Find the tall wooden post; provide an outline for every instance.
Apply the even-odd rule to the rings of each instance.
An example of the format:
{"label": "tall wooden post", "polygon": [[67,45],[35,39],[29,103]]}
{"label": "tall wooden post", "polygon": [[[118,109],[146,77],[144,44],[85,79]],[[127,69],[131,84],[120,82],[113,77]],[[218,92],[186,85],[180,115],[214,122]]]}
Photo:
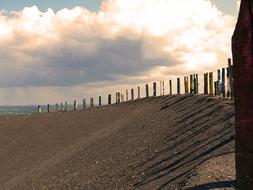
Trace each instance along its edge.
{"label": "tall wooden post", "polygon": [[86,105],[86,99],[83,99],[83,109],[85,110],[87,106]]}
{"label": "tall wooden post", "polygon": [[[232,68],[229,70],[230,74],[230,81],[231,87],[235,87],[231,91],[231,96],[235,98],[235,114],[236,136],[235,144],[236,166],[236,190],[252,190],[253,186],[253,0],[241,0],[241,4],[239,13],[239,17],[237,21],[236,27],[232,39],[232,48],[234,68],[232,76]],[[232,77],[234,77],[234,85],[233,82]],[[229,63],[231,66],[231,59]]]}
{"label": "tall wooden post", "polygon": [[103,106],[102,105],[102,99],[100,95],[99,97],[99,107]]}
{"label": "tall wooden post", "polygon": [[157,91],[156,90],[156,82],[154,82],[153,85],[153,96],[156,96],[157,92],[156,94]]}
{"label": "tall wooden post", "polygon": [[211,72],[209,72],[209,93],[212,97],[214,95],[213,92],[213,88],[214,84],[213,79],[213,73]]}
{"label": "tall wooden post", "polygon": [[108,105],[111,105],[111,94],[109,94],[108,97]]}
{"label": "tall wooden post", "polygon": [[198,78],[198,74],[195,75],[195,80],[196,90],[196,94],[199,94],[199,85],[198,80],[199,82]]}
{"label": "tall wooden post", "polygon": [[138,99],[140,99],[140,87],[138,85]]}
{"label": "tall wooden post", "polygon": [[177,94],[180,95],[180,78],[177,78]]}
{"label": "tall wooden post", "polygon": [[172,95],[172,80],[169,80],[169,90],[170,90],[169,94]]}
{"label": "tall wooden post", "polygon": [[126,90],[126,101],[130,100],[129,99],[128,94],[128,90]]}
{"label": "tall wooden post", "polygon": [[225,68],[222,68],[222,79],[221,86],[222,96],[225,97],[226,96],[225,87]]}
{"label": "tall wooden post", "polygon": [[216,80],[214,83],[214,89],[215,93],[214,93],[216,97],[218,95],[218,91],[217,93],[218,89],[218,82]]}
{"label": "tall wooden post", "polygon": [[47,107],[47,112],[50,113],[50,104],[48,104]]}
{"label": "tall wooden post", "polygon": [[149,97],[149,87],[147,83],[146,86],[146,97]]}
{"label": "tall wooden post", "polygon": [[204,94],[208,94],[208,74],[206,73],[204,73]]}
{"label": "tall wooden post", "polygon": [[131,100],[134,100],[134,89],[131,89]]}
{"label": "tall wooden post", "polygon": [[186,83],[186,77],[184,77],[184,86],[185,94],[187,94]]}
{"label": "tall wooden post", "polygon": [[193,75],[190,75],[190,93],[192,94],[194,92],[193,85]]}
{"label": "tall wooden post", "polygon": [[188,94],[189,92],[189,79],[187,75],[185,78],[185,93]]}
{"label": "tall wooden post", "polygon": [[217,71],[217,95],[220,96],[221,94],[221,71],[219,68]]}
{"label": "tall wooden post", "polygon": [[234,98],[234,92],[233,77],[233,69],[231,61],[231,59],[228,59],[228,72],[229,80],[228,78],[229,82],[230,90],[230,94],[232,101]]}

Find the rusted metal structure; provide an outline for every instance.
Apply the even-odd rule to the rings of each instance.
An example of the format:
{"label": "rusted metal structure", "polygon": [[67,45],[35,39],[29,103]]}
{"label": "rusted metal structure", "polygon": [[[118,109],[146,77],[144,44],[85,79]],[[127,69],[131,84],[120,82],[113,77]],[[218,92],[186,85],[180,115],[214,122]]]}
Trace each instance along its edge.
{"label": "rusted metal structure", "polygon": [[241,3],[239,15],[236,27],[232,39],[233,64],[234,66],[233,70],[234,80],[234,91],[236,127],[236,178],[237,176],[236,184],[238,190],[252,190],[253,186],[253,0],[242,0]]}

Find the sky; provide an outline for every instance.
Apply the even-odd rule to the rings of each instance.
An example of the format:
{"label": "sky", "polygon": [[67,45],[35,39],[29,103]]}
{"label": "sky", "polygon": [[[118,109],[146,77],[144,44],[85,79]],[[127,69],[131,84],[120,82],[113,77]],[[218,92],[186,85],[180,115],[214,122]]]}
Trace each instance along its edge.
{"label": "sky", "polygon": [[14,105],[43,104],[79,100],[86,98],[102,96],[105,104],[106,96],[110,93],[114,95],[118,90],[123,93],[128,89],[142,85],[144,90],[144,84],[157,81],[174,79],[194,73],[202,74],[209,71],[214,71],[218,68],[225,67],[227,63],[227,58],[231,57],[231,39],[237,18],[239,1],[235,0],[111,0],[90,0],[32,1],[18,0],[6,1],[0,0],[0,105]]}

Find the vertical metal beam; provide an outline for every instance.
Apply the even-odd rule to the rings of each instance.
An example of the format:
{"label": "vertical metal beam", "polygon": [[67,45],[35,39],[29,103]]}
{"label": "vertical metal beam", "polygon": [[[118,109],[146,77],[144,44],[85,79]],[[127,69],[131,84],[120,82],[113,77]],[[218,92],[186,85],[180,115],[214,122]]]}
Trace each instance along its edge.
{"label": "vertical metal beam", "polygon": [[[236,190],[252,190],[253,186],[253,0],[241,0],[241,4],[239,13],[239,17],[236,26],[235,31],[232,38],[232,49],[233,57],[234,69],[232,68],[231,59],[229,62],[229,77],[231,88],[231,98],[234,94],[235,106],[235,114],[236,136],[235,144],[236,164]],[[233,76],[234,78],[234,85],[233,82]]]}

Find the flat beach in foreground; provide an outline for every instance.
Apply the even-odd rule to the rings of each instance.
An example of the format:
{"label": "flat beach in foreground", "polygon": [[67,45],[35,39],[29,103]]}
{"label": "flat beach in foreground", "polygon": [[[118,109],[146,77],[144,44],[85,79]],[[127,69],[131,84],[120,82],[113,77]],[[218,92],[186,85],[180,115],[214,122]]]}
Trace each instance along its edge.
{"label": "flat beach in foreground", "polygon": [[233,103],[227,99],[205,96],[183,95],[179,96],[166,96],[146,98],[133,101],[85,110],[53,113],[34,114],[28,117],[10,118],[0,118],[0,189],[30,190],[59,189],[110,189],[173,189],[201,190],[214,188],[225,189],[234,189],[235,172],[234,165],[234,112]]}

